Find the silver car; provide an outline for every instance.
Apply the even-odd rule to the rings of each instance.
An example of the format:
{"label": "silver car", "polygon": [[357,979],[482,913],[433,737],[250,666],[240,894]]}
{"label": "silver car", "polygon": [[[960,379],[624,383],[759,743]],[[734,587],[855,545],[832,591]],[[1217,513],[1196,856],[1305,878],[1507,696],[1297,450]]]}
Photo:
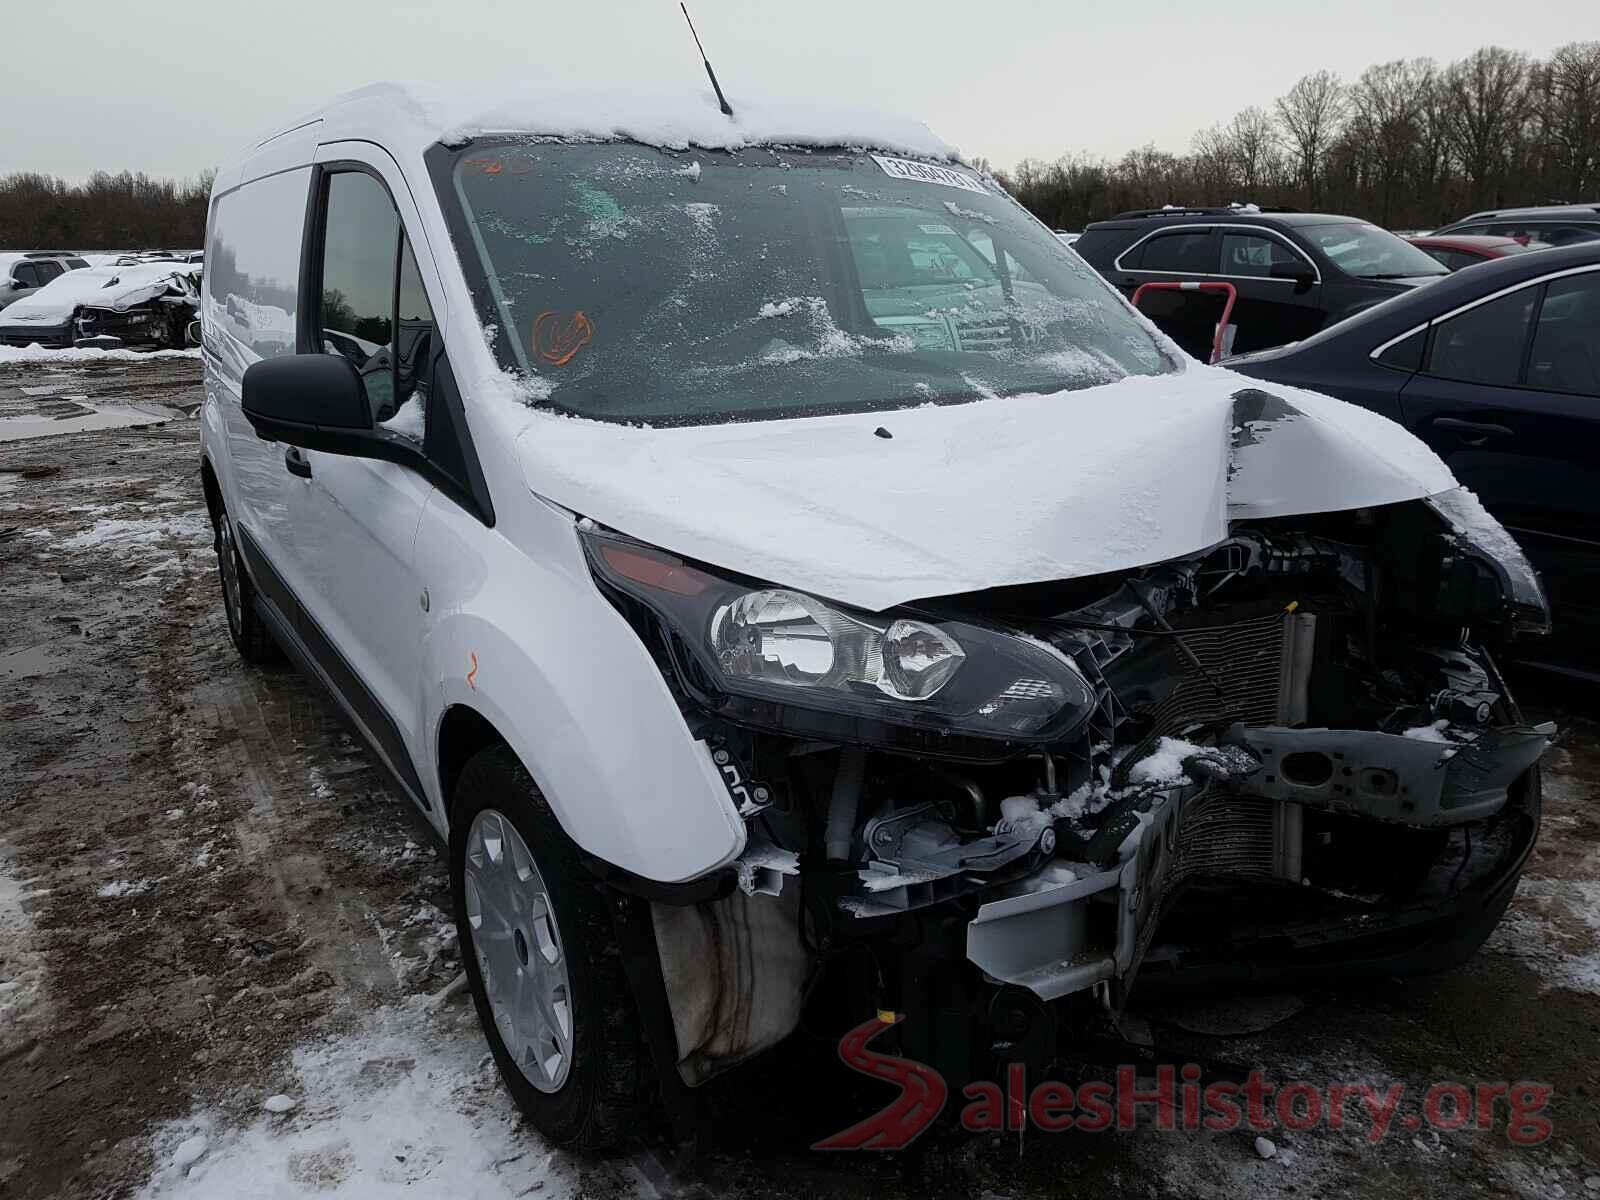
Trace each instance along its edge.
{"label": "silver car", "polygon": [[66,271],[88,266],[87,261],[77,256],[59,252],[0,252],[0,311],[13,302],[34,292]]}

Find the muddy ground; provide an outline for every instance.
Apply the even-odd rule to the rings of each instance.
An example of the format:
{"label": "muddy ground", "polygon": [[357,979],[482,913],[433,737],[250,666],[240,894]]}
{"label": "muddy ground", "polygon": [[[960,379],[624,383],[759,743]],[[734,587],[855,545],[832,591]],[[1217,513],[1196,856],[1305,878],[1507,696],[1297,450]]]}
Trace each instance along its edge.
{"label": "muddy ground", "polygon": [[[713,1102],[717,1126],[699,1157],[684,1160],[650,1129],[618,1157],[596,1163],[551,1153],[516,1123],[486,1061],[467,1005],[447,990],[458,974],[443,869],[434,847],[321,697],[292,670],[245,668],[228,645],[196,468],[197,363],[0,366],[0,1198],[160,1195],[996,1195],[1316,1196],[1339,1190],[1390,1197],[1600,1196],[1600,819],[1594,810],[1600,739],[1586,695],[1532,698],[1564,731],[1547,761],[1545,831],[1508,920],[1469,967],[1439,978],[1320,988],[1285,997],[1197,997],[1202,1014],[1149,1010],[1163,1052],[1258,1066],[1272,1078],[1407,1084],[1406,1115],[1435,1081],[1532,1080],[1553,1084],[1552,1136],[1535,1147],[1514,1146],[1503,1130],[1440,1133],[1398,1122],[1381,1145],[1368,1144],[1368,1122],[1275,1135],[1277,1154],[1259,1158],[1248,1134],[1120,1133],[973,1137],[941,1129],[903,1156],[809,1154],[803,1147],[859,1099],[824,1044],[799,1040],[784,1059],[726,1083]],[[264,1117],[261,1102],[277,1092],[304,1099],[295,1113]],[[47,420],[69,421],[71,433],[32,437]]]}

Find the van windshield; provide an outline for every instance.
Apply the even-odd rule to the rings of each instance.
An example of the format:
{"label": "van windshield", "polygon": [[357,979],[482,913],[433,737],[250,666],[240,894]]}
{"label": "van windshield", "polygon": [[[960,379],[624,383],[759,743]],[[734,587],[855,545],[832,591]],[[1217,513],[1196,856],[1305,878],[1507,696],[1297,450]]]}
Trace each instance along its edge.
{"label": "van windshield", "polygon": [[858,153],[660,151],[629,143],[585,144],[523,139],[435,151],[431,161],[463,263],[502,366],[526,377],[537,402],[587,417],[658,424],[734,421],[966,401],[996,395],[1072,389],[1177,369],[1147,329],[1081,259],[973,172]]}

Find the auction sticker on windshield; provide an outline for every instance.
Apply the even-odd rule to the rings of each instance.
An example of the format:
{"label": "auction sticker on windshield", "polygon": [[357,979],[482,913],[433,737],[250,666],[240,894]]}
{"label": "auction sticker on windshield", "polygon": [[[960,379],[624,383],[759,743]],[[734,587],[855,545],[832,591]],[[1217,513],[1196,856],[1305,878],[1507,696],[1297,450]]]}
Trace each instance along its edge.
{"label": "auction sticker on windshield", "polygon": [[885,173],[895,178],[955,187],[987,195],[987,190],[975,179],[956,170],[916,161],[873,155],[873,159]]}

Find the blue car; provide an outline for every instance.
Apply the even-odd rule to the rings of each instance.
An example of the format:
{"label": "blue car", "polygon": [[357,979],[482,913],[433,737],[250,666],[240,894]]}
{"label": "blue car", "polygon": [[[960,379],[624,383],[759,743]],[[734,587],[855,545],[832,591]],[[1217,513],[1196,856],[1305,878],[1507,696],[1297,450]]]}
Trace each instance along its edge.
{"label": "blue car", "polygon": [[1593,241],[1490,262],[1399,296],[1296,344],[1228,360],[1226,365],[1252,378],[1315,390],[1367,407],[1401,423],[1427,442],[1513,533],[1543,577],[1554,610],[1555,634],[1532,651],[1540,668],[1600,679],[1600,242]]}

